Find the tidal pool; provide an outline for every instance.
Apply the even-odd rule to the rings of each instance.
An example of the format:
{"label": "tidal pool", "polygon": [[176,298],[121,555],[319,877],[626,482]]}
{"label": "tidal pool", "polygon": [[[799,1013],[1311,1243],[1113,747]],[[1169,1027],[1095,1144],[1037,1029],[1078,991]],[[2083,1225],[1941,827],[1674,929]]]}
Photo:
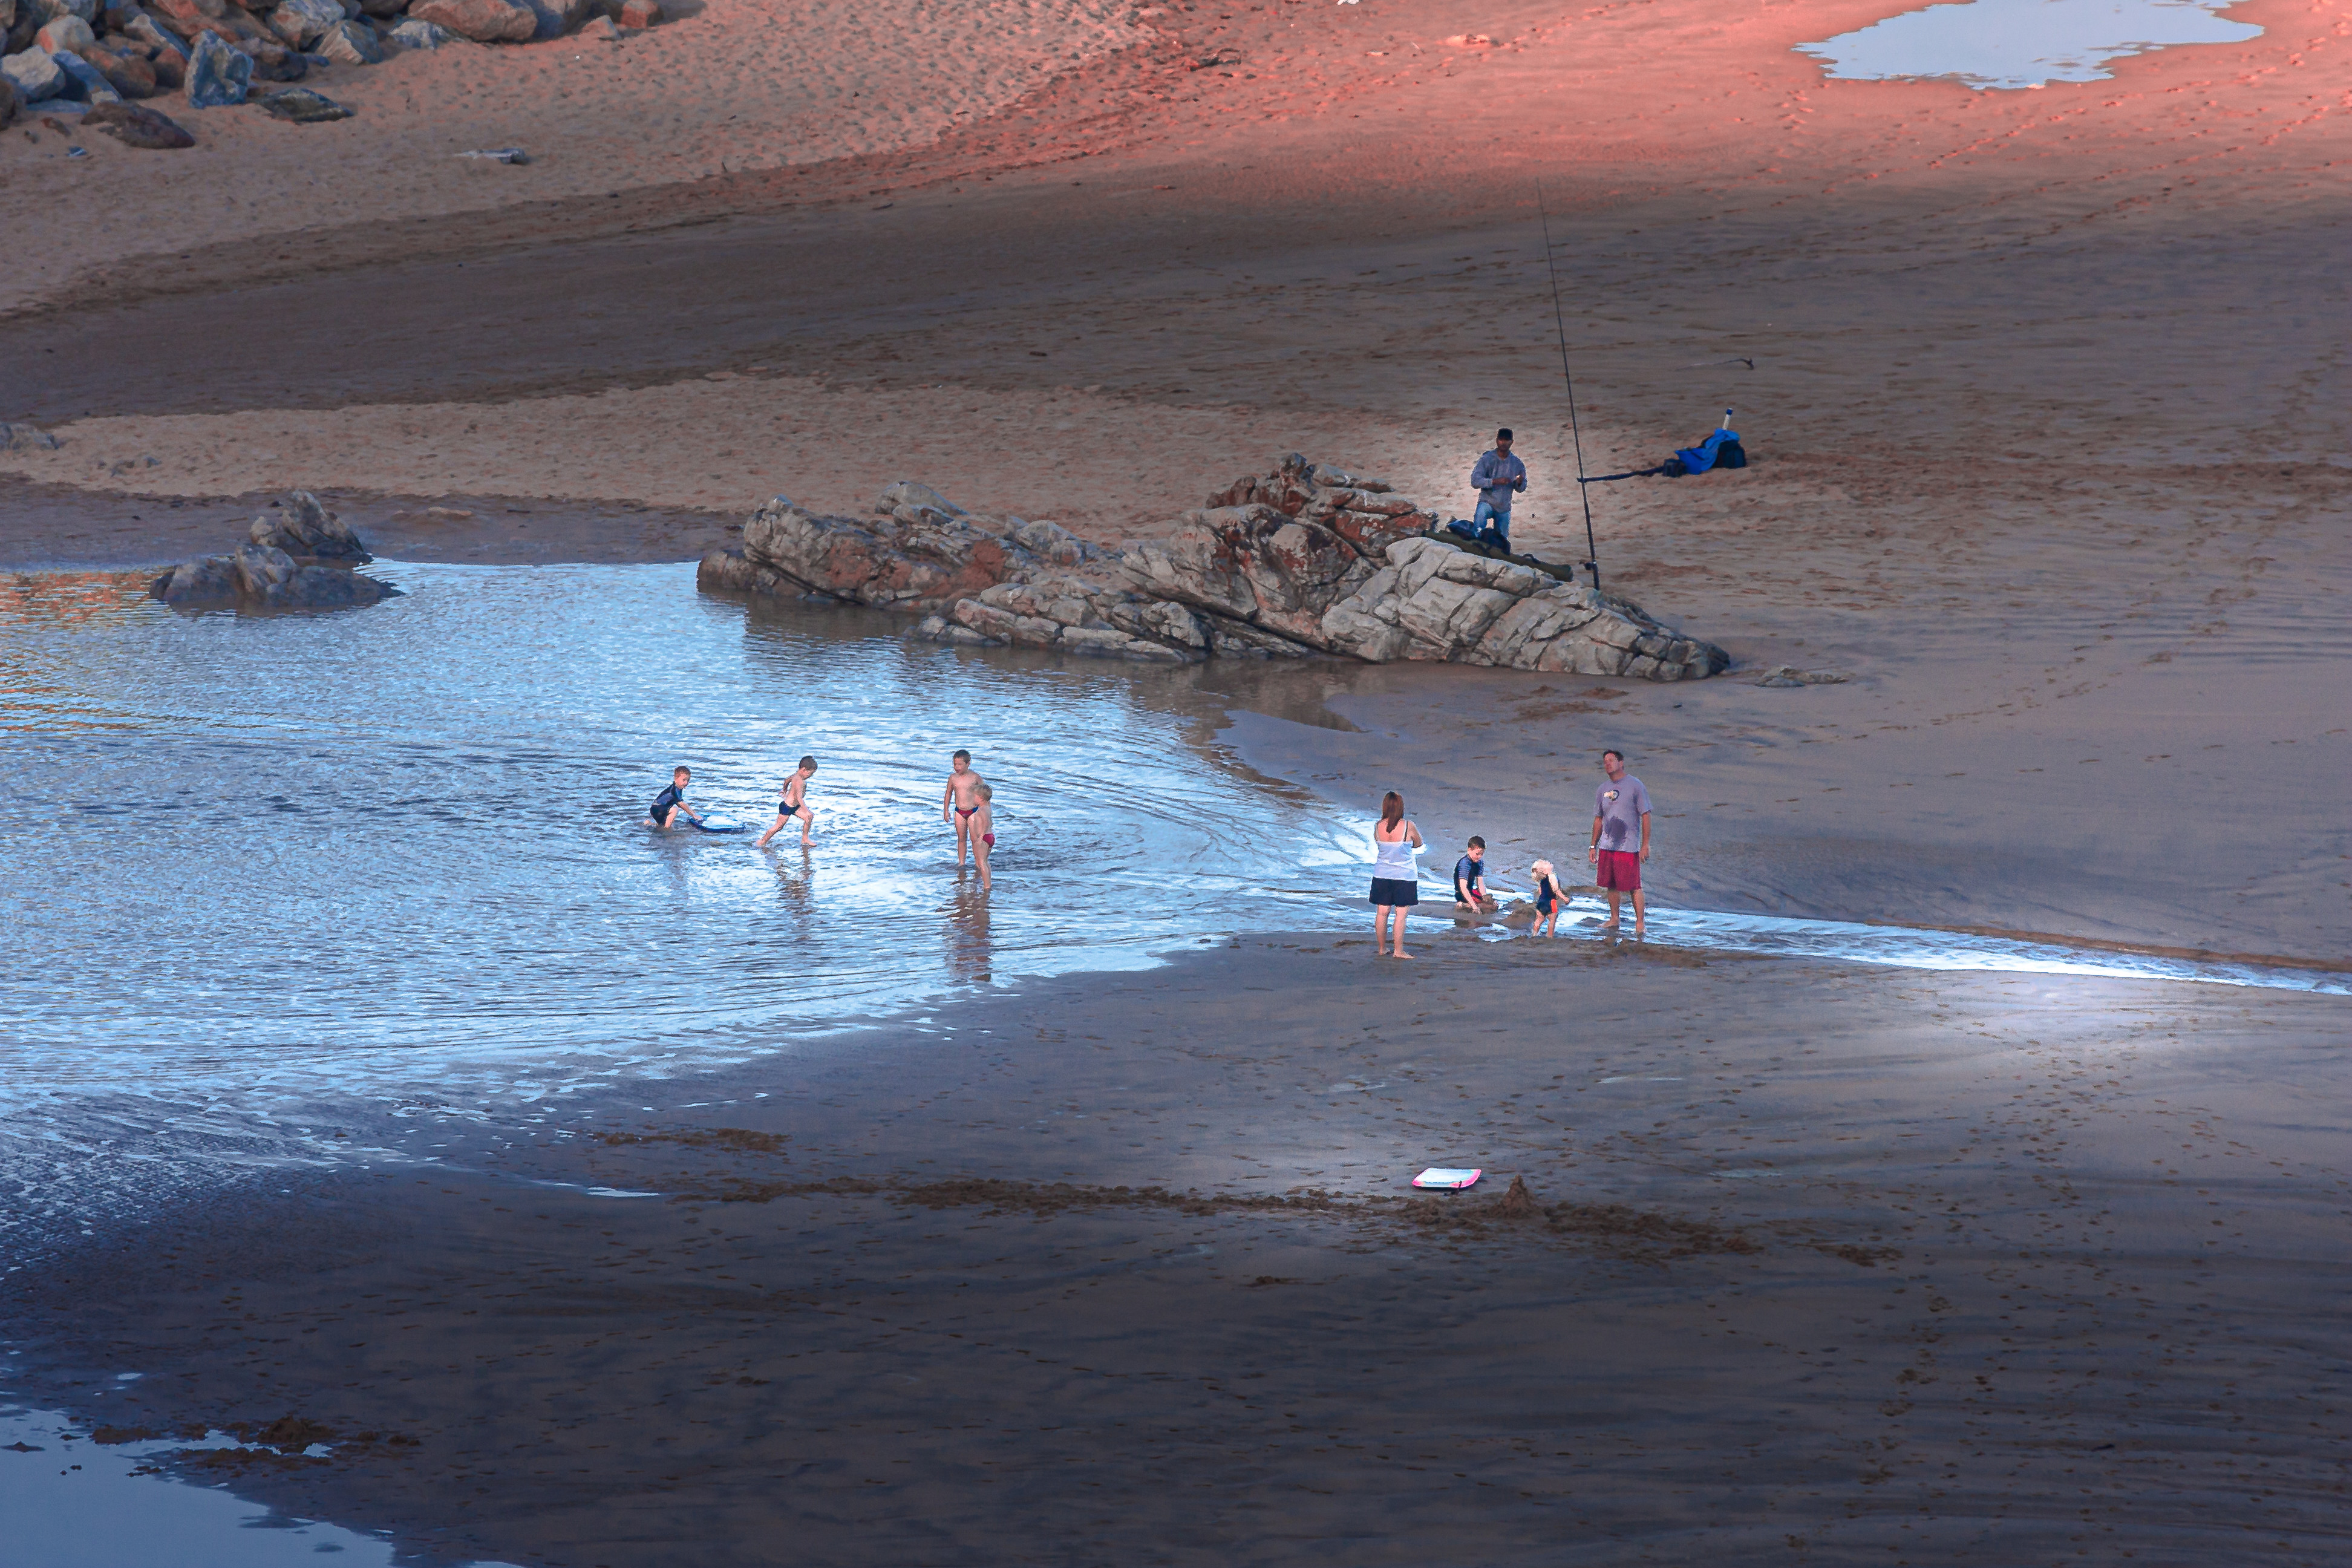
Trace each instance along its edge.
{"label": "tidal pool", "polygon": [[2244,42],[2261,35],[2262,27],[2222,18],[2231,0],[1968,0],[1905,13],[1826,40],[1795,46],[1823,63],[1832,80],[1948,79],[1978,89],[2037,88],[2051,82],[2084,82],[2110,79],[2105,65],[2113,59],[2168,47]]}

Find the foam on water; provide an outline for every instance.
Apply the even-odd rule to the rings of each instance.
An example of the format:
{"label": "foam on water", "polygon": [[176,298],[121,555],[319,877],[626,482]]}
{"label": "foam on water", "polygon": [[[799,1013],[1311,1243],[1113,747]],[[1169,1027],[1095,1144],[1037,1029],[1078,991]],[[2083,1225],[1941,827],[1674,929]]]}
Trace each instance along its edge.
{"label": "foam on water", "polygon": [[2232,0],[1968,0],[1905,13],[1822,41],[1794,46],[1825,63],[1830,79],[1865,80],[1948,79],[1978,89],[2037,88],[2051,82],[2084,82],[2110,79],[2105,65],[2113,59],[2172,46],[2245,42],[2261,35],[2263,28],[2221,17]]}

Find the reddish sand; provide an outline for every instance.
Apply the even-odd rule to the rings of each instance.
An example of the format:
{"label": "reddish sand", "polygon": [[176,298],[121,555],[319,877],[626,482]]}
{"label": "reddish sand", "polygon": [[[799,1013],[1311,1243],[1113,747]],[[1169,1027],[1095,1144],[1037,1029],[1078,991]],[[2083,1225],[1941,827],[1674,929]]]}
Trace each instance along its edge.
{"label": "reddish sand", "polygon": [[[620,193],[488,205],[433,191],[185,230],[170,156],[101,153],[94,227],[12,139],[1,165],[43,228],[0,325],[0,418],[36,418],[68,444],[0,458],[0,561],[133,565],[189,550],[184,517],[279,486],[337,487],[389,546],[475,559],[682,558],[767,493],[852,510],[892,477],[1117,538],[1295,447],[1363,467],[1452,511],[1494,426],[1515,426],[1535,472],[1517,538],[1557,560],[1585,554],[1535,187],[1543,182],[1593,471],[1652,463],[1737,405],[1756,464],[1740,474],[1602,488],[1591,501],[1605,583],[1736,653],[1732,677],[1677,689],[1424,668],[1202,671],[1244,707],[1221,742],[1257,770],[1360,807],[1399,784],[1440,847],[1483,831],[1505,872],[1580,853],[1597,749],[1626,745],[1658,802],[1660,899],[2343,961],[2351,949],[2347,505],[2347,19],[2342,5],[2240,4],[2262,38],[2117,61],[2113,80],[2025,92],[1830,82],[1791,48],[1887,14],[1858,0],[1766,5],[1275,3],[1143,9],[1144,46],[1098,56],[974,123],[810,164],[672,184],[662,137],[608,153]],[[787,1134],[791,1159],[672,1143],[508,1150],[510,1173],[744,1200],[620,1205],[488,1174],[330,1182],[259,1217],[195,1216],[184,1257],[79,1263],[16,1289],[66,1403],[133,1365],[157,1420],[316,1415],[339,1429],[424,1436],[238,1483],[421,1542],[551,1563],[965,1562],[2263,1562],[2340,1557],[2342,1441],[2340,997],[1800,966],[1444,935],[1408,966],[1319,937],[940,1014],[1002,1046],[894,1031],[863,1057],[819,1047],[625,1123],[678,1139],[712,1121]],[[1400,1229],[1402,1175],[1454,1157],[1527,1175],[1549,1205],[1629,1204],[1655,1221],[1638,1246],[1575,1207],[1540,1237]],[[499,140],[563,146],[560,72],[525,56]],[[205,153],[278,191],[329,142],[285,130]],[[1150,1182],[1255,1199],[1321,1187],[1335,1212],[1136,1207]],[[424,134],[397,100],[404,64],[340,136],[354,147]],[[1072,1207],[943,1178],[1078,1183]],[[1782,662],[1850,678],[1793,690],[1750,683]]]}

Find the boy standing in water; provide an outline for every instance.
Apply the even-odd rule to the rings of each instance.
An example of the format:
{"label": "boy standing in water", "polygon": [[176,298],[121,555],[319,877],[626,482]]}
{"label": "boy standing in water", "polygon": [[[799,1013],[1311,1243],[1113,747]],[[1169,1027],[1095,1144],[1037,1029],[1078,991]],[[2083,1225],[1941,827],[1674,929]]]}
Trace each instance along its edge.
{"label": "boy standing in water", "polygon": [[976,787],[977,811],[969,820],[974,858],[979,872],[982,892],[992,889],[990,858],[995,840],[992,826],[992,788],[982,782]]}
{"label": "boy standing in water", "polygon": [[699,824],[700,816],[685,800],[685,794],[690,779],[690,771],[682,765],[674,769],[673,783],[659,794],[649,811],[646,821],[648,826],[666,830],[677,825],[681,815]]}
{"label": "boy standing in water", "polygon": [[[964,866],[968,853],[975,847],[977,837],[971,826],[975,816],[982,810],[986,786],[982,778],[971,769],[971,752],[960,749],[951,755],[952,768],[943,794],[943,820],[951,823],[956,829],[959,869]],[[982,862],[985,879],[985,860]]]}
{"label": "boy standing in water", "polygon": [[755,848],[763,847],[768,841],[796,817],[802,824],[802,846],[806,848],[811,843],[810,834],[814,825],[814,816],[805,801],[806,787],[817,766],[814,757],[805,755],[799,761],[798,771],[782,784],[775,822],[755,843]]}
{"label": "boy standing in water", "polygon": [[1622,753],[1612,748],[1601,753],[1605,780],[1597,791],[1590,854],[1598,885],[1607,895],[1610,914],[1603,931],[1612,936],[1618,931],[1622,899],[1630,893],[1634,910],[1634,936],[1638,940],[1644,936],[1645,901],[1641,871],[1651,852],[1651,804],[1643,782],[1626,772]]}

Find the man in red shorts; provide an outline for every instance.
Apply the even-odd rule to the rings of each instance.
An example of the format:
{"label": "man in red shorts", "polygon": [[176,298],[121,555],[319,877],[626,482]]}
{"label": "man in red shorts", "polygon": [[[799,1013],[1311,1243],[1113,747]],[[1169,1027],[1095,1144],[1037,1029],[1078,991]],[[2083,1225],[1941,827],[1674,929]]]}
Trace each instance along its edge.
{"label": "man in red shorts", "polygon": [[1605,931],[1613,933],[1619,929],[1622,897],[1629,892],[1633,900],[1637,941],[1644,936],[1645,898],[1642,889],[1641,868],[1650,856],[1650,803],[1643,782],[1626,773],[1622,753],[1612,749],[1601,755],[1607,781],[1597,791],[1590,855],[1598,886],[1607,893],[1610,911]]}

